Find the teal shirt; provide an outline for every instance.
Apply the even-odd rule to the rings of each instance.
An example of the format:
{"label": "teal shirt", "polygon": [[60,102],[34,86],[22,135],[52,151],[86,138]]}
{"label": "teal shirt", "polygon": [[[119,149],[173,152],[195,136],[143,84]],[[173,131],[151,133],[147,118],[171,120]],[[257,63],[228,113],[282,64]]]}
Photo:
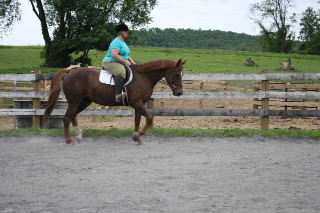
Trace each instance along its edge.
{"label": "teal shirt", "polygon": [[110,43],[108,51],[104,59],[102,60],[105,62],[118,62],[118,60],[117,60],[113,57],[112,52],[113,49],[117,49],[120,50],[119,53],[120,56],[126,60],[128,60],[131,53],[130,49],[129,48],[126,43],[122,40],[119,38],[117,37]]}

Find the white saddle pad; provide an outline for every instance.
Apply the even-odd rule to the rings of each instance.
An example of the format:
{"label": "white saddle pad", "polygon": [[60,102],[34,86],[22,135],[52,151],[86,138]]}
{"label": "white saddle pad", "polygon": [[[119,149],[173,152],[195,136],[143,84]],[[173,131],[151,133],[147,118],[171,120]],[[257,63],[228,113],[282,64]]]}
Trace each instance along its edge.
{"label": "white saddle pad", "polygon": [[[101,69],[99,79],[100,82],[104,84],[111,85],[115,85],[115,83],[111,73],[109,71]],[[131,82],[133,78],[133,74],[131,69],[129,69],[129,76],[128,81],[124,84],[127,85]]]}

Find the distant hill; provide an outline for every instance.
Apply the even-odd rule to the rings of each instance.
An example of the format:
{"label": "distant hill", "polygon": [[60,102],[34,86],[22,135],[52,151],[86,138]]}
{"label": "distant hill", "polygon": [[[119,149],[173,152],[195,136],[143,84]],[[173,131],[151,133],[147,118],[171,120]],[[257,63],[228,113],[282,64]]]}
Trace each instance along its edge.
{"label": "distant hill", "polygon": [[155,47],[187,48],[204,49],[215,49],[230,50],[253,51],[262,51],[259,42],[259,36],[255,36],[244,34],[237,33],[233,32],[228,32],[216,30],[210,30],[178,29],[168,28],[166,29],[152,28],[150,29],[143,29],[137,30],[133,32],[133,37],[129,42],[129,44],[134,46]]}

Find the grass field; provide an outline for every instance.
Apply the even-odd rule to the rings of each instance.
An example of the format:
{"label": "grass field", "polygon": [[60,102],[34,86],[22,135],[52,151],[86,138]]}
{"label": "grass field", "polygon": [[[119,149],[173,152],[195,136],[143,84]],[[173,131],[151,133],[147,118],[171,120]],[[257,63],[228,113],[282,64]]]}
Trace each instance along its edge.
{"label": "grass field", "polygon": [[[185,71],[190,72],[224,73],[259,73],[264,69],[269,69],[273,72],[289,72],[278,69],[281,67],[281,63],[287,60],[290,55],[296,70],[291,72],[300,72],[315,73],[320,71],[320,56],[292,54],[283,54],[259,52],[236,51],[214,50],[190,49],[162,48],[152,48],[132,47],[133,58],[139,63],[143,63],[148,61],[160,59],[172,59],[176,60],[180,58],[187,60]],[[61,68],[52,68],[42,67],[43,61],[40,55],[43,48],[38,46],[32,46],[12,47],[0,46],[0,73],[29,73],[33,70],[41,70],[43,73],[54,72]],[[94,66],[99,66],[101,61],[105,54],[105,51],[100,51],[92,50],[90,53]],[[245,59],[251,56],[259,66],[257,67],[249,67],[244,65]]]}

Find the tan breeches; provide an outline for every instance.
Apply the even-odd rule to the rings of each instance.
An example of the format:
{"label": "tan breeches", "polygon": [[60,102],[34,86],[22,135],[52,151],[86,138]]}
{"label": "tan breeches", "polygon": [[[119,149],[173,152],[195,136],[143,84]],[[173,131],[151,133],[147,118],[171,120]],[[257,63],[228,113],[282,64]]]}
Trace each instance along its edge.
{"label": "tan breeches", "polygon": [[102,64],[102,68],[103,68],[111,73],[115,76],[120,76],[124,78],[126,78],[126,71],[125,66],[119,63],[113,62],[104,62],[103,60]]}

